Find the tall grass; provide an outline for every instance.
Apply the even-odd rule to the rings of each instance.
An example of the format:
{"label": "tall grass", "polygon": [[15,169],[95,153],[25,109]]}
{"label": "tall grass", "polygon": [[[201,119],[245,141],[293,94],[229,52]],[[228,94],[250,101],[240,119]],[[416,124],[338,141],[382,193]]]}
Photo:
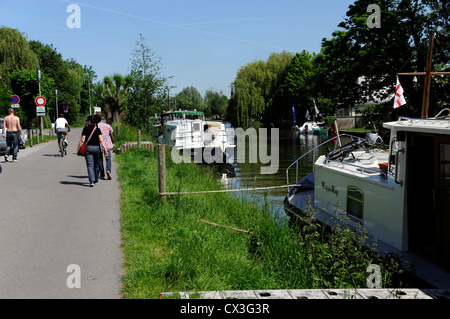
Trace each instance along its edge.
{"label": "tall grass", "polygon": [[[161,292],[228,290],[332,288],[360,288],[366,286],[366,268],[370,263],[383,261],[374,259],[374,255],[357,252],[362,248],[353,243],[358,238],[348,233],[343,237],[337,234],[325,234],[317,223],[312,212],[306,224],[289,227],[287,217],[274,213],[269,201],[264,197],[255,197],[253,202],[224,193],[167,196],[167,202],[160,201],[158,193],[158,166],[157,153],[142,149],[133,149],[115,156],[119,165],[118,176],[122,192],[121,199],[122,244],[124,253],[125,274],[122,286],[124,298],[158,298]],[[203,166],[183,163],[175,164],[170,161],[170,153],[167,149],[166,160],[166,173],[167,191],[172,192],[200,191],[220,189],[219,177]],[[204,223],[199,219],[251,232],[249,234]],[[120,133],[132,138],[136,135],[131,128],[128,134],[121,126]],[[386,274],[386,283],[397,269],[392,266]]]}

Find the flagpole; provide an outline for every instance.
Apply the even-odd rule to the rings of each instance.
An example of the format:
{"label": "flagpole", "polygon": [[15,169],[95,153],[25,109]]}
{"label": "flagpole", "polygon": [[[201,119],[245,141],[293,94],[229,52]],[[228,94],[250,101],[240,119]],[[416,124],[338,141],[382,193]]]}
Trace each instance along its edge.
{"label": "flagpole", "polygon": [[423,99],[422,108],[422,118],[428,118],[429,103],[430,93],[431,75],[432,65],[433,45],[434,45],[434,33],[431,33],[430,37],[430,41],[428,49],[427,58],[426,74],[425,78],[424,87]]}

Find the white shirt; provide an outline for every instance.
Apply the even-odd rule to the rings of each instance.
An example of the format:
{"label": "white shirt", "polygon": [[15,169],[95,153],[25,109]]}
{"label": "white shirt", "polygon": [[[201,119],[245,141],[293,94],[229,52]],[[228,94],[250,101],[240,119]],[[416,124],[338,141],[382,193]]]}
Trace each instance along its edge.
{"label": "white shirt", "polygon": [[58,118],[55,122],[55,129],[65,129],[66,125],[67,124],[68,124],[67,120],[64,118]]}

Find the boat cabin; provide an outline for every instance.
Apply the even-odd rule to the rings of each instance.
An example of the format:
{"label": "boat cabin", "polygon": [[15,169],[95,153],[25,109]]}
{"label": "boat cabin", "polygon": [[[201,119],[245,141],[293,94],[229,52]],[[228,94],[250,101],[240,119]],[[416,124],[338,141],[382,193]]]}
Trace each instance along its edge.
{"label": "boat cabin", "polygon": [[221,152],[220,156],[227,156],[227,151],[235,147],[233,144],[234,140],[233,135],[228,133],[223,123],[216,121],[206,121],[203,112],[195,111],[170,111],[162,114],[162,125],[160,129],[158,141],[160,143],[166,144],[173,147],[177,150],[182,151],[192,150],[204,152],[205,148],[214,156],[217,150]]}

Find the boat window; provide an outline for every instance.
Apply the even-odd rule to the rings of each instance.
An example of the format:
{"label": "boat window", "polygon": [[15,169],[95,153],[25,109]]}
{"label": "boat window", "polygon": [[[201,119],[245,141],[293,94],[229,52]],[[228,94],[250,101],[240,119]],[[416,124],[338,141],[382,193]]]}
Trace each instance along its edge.
{"label": "boat window", "polygon": [[355,187],[348,187],[347,192],[347,213],[350,218],[359,221],[363,221],[363,217],[364,197],[364,193],[359,189]]}
{"label": "boat window", "polygon": [[193,123],[193,127],[194,131],[200,131],[200,123]]}

